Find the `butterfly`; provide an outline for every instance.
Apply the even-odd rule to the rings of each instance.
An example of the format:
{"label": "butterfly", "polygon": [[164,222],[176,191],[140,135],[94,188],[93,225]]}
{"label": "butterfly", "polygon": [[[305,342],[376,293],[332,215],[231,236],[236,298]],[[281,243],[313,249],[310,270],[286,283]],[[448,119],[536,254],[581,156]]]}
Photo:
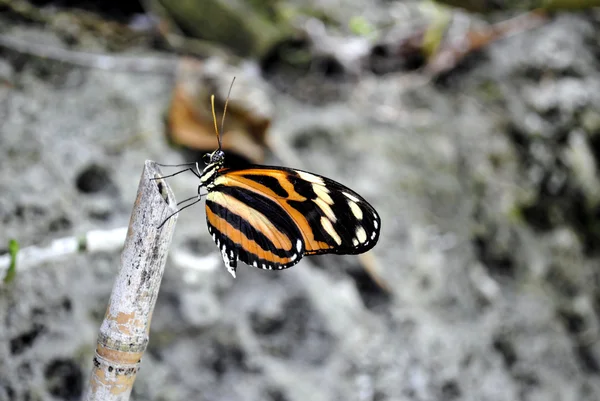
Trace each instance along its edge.
{"label": "butterfly", "polygon": [[[199,178],[197,201],[182,208],[178,212],[200,201],[202,188],[206,189],[205,212],[209,233],[220,250],[226,268],[235,278],[238,261],[266,270],[279,270],[288,268],[298,263],[304,255],[332,254],[361,254],[373,248],[379,239],[382,221],[375,209],[359,194],[334,180],[302,170],[272,166],[252,165],[242,168],[228,168],[225,164],[225,154],[221,147],[221,136],[217,127],[213,95],[211,101],[213,116],[218,142],[218,149],[204,155],[205,168],[201,170],[198,162],[185,165],[195,166],[179,172],[190,171]],[[223,117],[227,107],[226,100]]]}

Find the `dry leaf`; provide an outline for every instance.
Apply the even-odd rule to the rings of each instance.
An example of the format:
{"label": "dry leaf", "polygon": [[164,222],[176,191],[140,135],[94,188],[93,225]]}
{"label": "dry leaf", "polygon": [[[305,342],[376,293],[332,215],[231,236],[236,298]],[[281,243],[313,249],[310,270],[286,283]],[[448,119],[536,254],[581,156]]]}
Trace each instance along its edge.
{"label": "dry leaf", "polygon": [[205,152],[213,151],[218,146],[210,104],[210,95],[215,93],[217,118],[220,129],[223,108],[229,87],[235,75],[236,79],[228,106],[222,139],[223,149],[252,163],[263,163],[268,129],[271,123],[272,111],[270,100],[266,95],[266,86],[262,87],[261,77],[254,76],[245,70],[225,65],[223,61],[216,60],[198,61],[185,58],[180,66],[168,116],[168,134],[172,142],[190,149]]}

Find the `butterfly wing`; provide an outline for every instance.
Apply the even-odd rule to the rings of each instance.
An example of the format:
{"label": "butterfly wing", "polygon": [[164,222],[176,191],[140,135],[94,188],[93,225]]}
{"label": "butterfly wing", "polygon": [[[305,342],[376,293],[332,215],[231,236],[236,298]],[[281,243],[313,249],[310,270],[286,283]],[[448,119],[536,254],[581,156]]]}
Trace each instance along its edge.
{"label": "butterfly wing", "polygon": [[307,199],[298,201],[286,200],[290,214],[298,211],[306,220],[306,224],[301,225],[308,240],[306,254],[336,253],[341,254],[359,254],[371,250],[378,240],[381,226],[379,216],[373,207],[357,193],[345,186],[333,180],[307,172],[295,170],[296,175],[291,175],[287,178],[293,185],[295,191]]}
{"label": "butterfly wing", "polygon": [[268,197],[236,186],[220,186],[209,191],[206,201],[206,214],[209,232],[220,249],[225,263],[228,269],[234,276],[238,259],[249,265],[263,269],[276,270],[287,268],[297,263],[304,254],[304,245],[300,231],[296,225],[279,204]]}
{"label": "butterfly wing", "polygon": [[278,167],[255,166],[251,168],[236,170],[222,170],[211,186],[207,200],[207,217],[211,234],[223,252],[223,243],[228,254],[223,256],[231,265],[233,255],[248,264],[256,267],[282,269],[297,263],[303,255],[330,253],[345,254],[356,254],[366,252],[375,245],[379,237],[381,222],[376,210],[357,193],[339,183],[327,178],[303,171]]}

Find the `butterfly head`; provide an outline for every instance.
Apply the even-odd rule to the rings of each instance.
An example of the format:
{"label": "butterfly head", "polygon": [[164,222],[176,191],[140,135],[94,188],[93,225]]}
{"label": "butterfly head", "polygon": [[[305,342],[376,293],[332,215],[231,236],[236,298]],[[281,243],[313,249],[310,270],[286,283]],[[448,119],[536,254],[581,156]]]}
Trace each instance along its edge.
{"label": "butterfly head", "polygon": [[208,163],[206,164],[215,164],[222,165],[224,162],[224,156],[225,158],[224,152],[220,149],[218,149],[214,151],[214,152],[206,154],[203,158],[208,159]]}
{"label": "butterfly head", "polygon": [[210,184],[215,179],[219,169],[223,166],[225,160],[225,156],[223,150],[218,149],[210,153],[208,153],[203,156],[203,160],[206,164],[206,166],[200,175],[201,186],[206,186]]}

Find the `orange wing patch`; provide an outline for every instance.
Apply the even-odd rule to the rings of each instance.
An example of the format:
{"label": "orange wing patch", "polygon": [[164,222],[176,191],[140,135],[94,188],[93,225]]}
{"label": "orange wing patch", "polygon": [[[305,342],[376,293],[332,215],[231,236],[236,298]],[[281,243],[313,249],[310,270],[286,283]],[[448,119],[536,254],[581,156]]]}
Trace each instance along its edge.
{"label": "orange wing patch", "polygon": [[249,238],[234,227],[226,220],[218,216],[207,208],[206,210],[208,222],[219,231],[227,236],[235,243],[242,247],[247,251],[257,255],[261,259],[268,260],[282,265],[292,262],[291,258],[283,258],[267,250],[265,250],[253,240]]}
{"label": "orange wing patch", "polygon": [[[245,203],[229,195],[220,192],[216,192],[210,196],[212,201],[224,207],[237,216],[242,216],[251,224],[254,229],[258,231],[270,240],[275,245],[280,249],[288,250],[292,250],[292,243],[289,237],[280,231],[270,223],[269,219],[263,214],[258,211],[251,208]],[[231,237],[236,243],[242,243],[241,237],[242,233],[238,230],[233,229],[237,237]]]}
{"label": "orange wing patch", "polygon": [[[305,252],[307,254],[321,253],[334,247],[326,242],[315,239],[314,233],[306,216],[290,205],[289,201],[305,202],[309,200],[296,191],[292,182],[288,179],[293,170],[268,169],[268,176],[276,179],[279,184],[287,194],[285,197],[269,186],[248,178],[248,176],[255,176],[260,177],[266,174],[265,169],[255,168],[249,169],[230,171],[224,171],[224,174],[217,177],[214,181],[215,185],[235,186],[249,190],[255,193],[268,196],[285,210],[294,221],[302,234]],[[317,204],[323,202],[327,207],[330,200],[324,201],[317,197]],[[328,211],[331,216],[334,211]]]}

